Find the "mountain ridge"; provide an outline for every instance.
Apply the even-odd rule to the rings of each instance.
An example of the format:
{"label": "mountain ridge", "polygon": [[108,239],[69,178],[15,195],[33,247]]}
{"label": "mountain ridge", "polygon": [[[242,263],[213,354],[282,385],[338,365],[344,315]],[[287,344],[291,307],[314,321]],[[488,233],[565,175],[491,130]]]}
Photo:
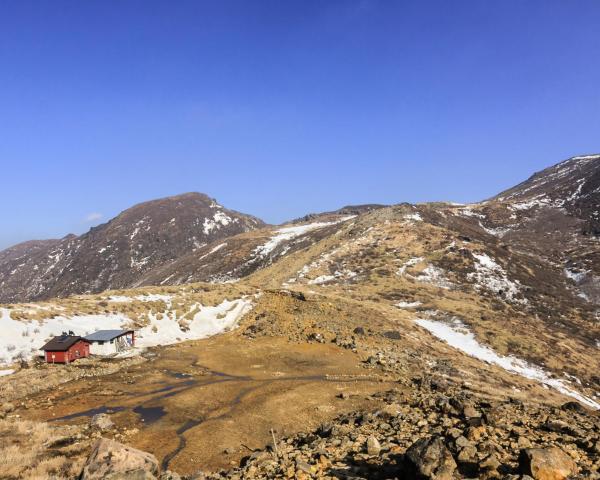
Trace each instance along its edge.
{"label": "mountain ridge", "polygon": [[[393,478],[414,447],[433,436],[455,466],[455,478],[520,478],[523,447],[559,446],[575,459],[582,479],[597,471],[600,394],[600,248],[597,237],[583,231],[588,213],[571,209],[583,201],[594,207],[593,184],[600,162],[588,162],[580,169],[575,158],[512,188],[515,196],[466,205],[436,202],[413,205],[406,203],[361,211],[341,210],[310,216],[300,223],[258,226],[230,236],[217,236],[175,258],[135,272],[126,288],[31,303],[2,305],[0,316],[8,333],[2,339],[5,366],[16,369],[34,355],[46,336],[69,326],[78,336],[100,328],[134,328],[139,344],[155,346],[138,358],[80,361],[66,369],[34,363],[0,380],[6,400],[17,402],[13,417],[63,419],[89,437],[89,424],[77,415],[118,404],[110,416],[120,440],[155,455],[164,468],[194,479],[199,467],[211,478],[271,478],[276,471],[287,477],[303,471],[337,477],[338,467],[362,478]],[[144,408],[161,409],[160,423],[145,421]],[[290,464],[273,461],[273,438],[282,454],[291,456]],[[136,225],[124,219],[118,237],[130,238]],[[248,313],[226,322],[228,312]],[[158,208],[169,226],[172,213]],[[336,458],[334,471],[323,462]],[[213,335],[202,339],[206,327]],[[247,444],[255,451],[249,458]]]}
{"label": "mountain ridge", "polygon": [[[195,192],[185,193],[138,203],[80,236],[67,236],[57,240],[23,242],[0,252],[0,301],[6,302],[48,298],[78,293],[95,293],[104,289],[176,284],[198,281],[220,282],[237,280],[278,261],[286,255],[308,247],[340,229],[346,217],[376,215],[393,207],[379,204],[349,205],[333,211],[309,214],[278,226],[268,225],[256,217],[227,209],[206,194]],[[515,248],[536,251],[543,256],[552,250],[554,262],[566,251],[573,251],[584,245],[582,252],[560,260],[573,268],[590,272],[592,297],[600,297],[600,272],[594,259],[597,254],[592,240],[600,230],[600,215],[596,207],[600,202],[600,154],[573,157],[535,173],[526,180],[485,201],[467,205],[433,202],[414,205],[403,203],[406,209],[446,228],[458,230],[467,237],[476,231],[484,235],[512,241]],[[264,248],[276,238],[273,248]],[[557,224],[564,232],[556,231]]]}

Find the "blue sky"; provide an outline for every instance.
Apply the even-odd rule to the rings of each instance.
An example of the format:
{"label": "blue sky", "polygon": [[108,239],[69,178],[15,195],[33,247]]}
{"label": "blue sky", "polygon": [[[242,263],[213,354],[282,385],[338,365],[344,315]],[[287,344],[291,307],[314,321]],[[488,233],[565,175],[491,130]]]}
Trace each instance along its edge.
{"label": "blue sky", "polygon": [[528,177],[533,172],[571,156],[600,151],[600,3],[596,1],[386,1],[380,0],[274,1],[43,1],[7,0],[0,3],[0,216],[0,248],[31,238],[48,238],[83,232],[137,202],[188,191],[205,191],[227,207],[254,214],[274,223],[306,214],[356,203],[446,200],[465,202],[483,199]]}

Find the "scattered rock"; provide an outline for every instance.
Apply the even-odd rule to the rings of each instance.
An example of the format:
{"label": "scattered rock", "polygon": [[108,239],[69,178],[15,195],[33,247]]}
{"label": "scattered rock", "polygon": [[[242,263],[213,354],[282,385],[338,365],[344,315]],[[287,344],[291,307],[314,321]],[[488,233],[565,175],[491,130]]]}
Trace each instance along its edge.
{"label": "scattered rock", "polygon": [[91,426],[100,430],[101,431],[106,431],[111,429],[115,426],[108,414],[102,413],[101,414],[97,414],[92,417],[90,424]]}
{"label": "scattered rock", "polygon": [[159,480],[181,480],[181,476],[178,474],[174,472],[168,471],[164,471],[166,472],[161,473],[159,477]]}
{"label": "scattered rock", "polygon": [[429,479],[442,480],[451,480],[457,467],[456,463],[450,452],[446,447],[441,437],[431,437],[421,439],[414,443],[407,451],[405,456],[410,468],[414,470],[417,474]]}
{"label": "scattered rock", "polygon": [[0,412],[6,414],[11,412],[14,411],[15,407],[13,403],[9,402],[3,402],[1,406],[0,404]]}
{"label": "scattered rock", "polygon": [[306,473],[311,474],[313,473],[313,470],[310,464],[301,460],[296,460],[296,469],[297,469]]}
{"label": "scattered rock", "polygon": [[395,417],[400,413],[401,409],[400,405],[399,405],[395,403],[391,403],[393,404],[386,405],[380,410],[379,415],[383,418],[385,418],[390,419]]}
{"label": "scattered rock", "polygon": [[373,456],[377,456],[380,454],[381,450],[381,446],[379,441],[374,436],[370,436],[367,440],[366,445],[368,455]]}
{"label": "scattered rock", "polygon": [[524,449],[521,453],[519,460],[521,472],[532,477],[535,480],[562,480],[575,473],[577,469],[574,461],[563,451],[555,446],[548,448],[538,448]]}
{"label": "scattered rock", "polygon": [[399,340],[403,338],[402,337],[401,334],[397,331],[387,331],[383,333],[383,336],[389,339],[395,340]]}
{"label": "scattered rock", "polygon": [[60,436],[49,440],[44,443],[44,448],[60,448],[65,446],[70,445],[82,439],[81,435],[63,435],[65,436]]}
{"label": "scattered rock", "polygon": [[575,401],[569,401],[562,405],[561,409],[565,411],[574,411],[580,413],[585,413],[586,411],[585,407],[584,407],[579,403]]}

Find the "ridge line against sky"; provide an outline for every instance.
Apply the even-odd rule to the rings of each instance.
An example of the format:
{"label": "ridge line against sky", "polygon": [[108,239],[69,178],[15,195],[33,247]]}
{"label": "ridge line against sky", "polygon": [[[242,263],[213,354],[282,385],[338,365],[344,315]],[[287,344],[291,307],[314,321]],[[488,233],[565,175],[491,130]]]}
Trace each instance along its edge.
{"label": "ridge line against sky", "polygon": [[600,39],[596,33],[600,18],[600,2],[529,1],[479,2],[345,0],[341,1],[137,1],[21,1],[0,4],[0,132],[0,158],[2,175],[0,249],[32,238],[57,238],[71,232],[79,234],[141,201],[192,191],[205,192],[230,208],[277,223],[312,212],[332,210],[346,204],[415,202],[446,200],[467,203],[487,198],[570,156],[599,151],[600,111]]}

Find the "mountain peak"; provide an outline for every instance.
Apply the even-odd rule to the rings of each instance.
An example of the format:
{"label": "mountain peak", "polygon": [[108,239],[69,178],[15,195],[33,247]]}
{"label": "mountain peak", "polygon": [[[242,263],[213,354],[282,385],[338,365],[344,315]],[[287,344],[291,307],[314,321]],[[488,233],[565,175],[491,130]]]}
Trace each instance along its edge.
{"label": "mountain peak", "polygon": [[140,275],[209,244],[265,225],[263,221],[250,215],[227,209],[206,194],[194,192],[182,194],[139,203],[125,210],[106,223],[94,227],[79,237],[70,235],[53,242],[31,244],[20,249],[15,249],[0,257],[0,282],[3,288],[0,294],[0,301],[5,302],[27,299],[38,299],[133,286],[139,279]]}
{"label": "mountain peak", "polygon": [[522,201],[528,199],[545,199],[556,204],[555,206],[564,206],[575,203],[586,190],[592,185],[587,182],[594,182],[600,171],[600,154],[575,156],[535,173],[523,182],[501,193],[494,198],[498,200],[513,201]]}

